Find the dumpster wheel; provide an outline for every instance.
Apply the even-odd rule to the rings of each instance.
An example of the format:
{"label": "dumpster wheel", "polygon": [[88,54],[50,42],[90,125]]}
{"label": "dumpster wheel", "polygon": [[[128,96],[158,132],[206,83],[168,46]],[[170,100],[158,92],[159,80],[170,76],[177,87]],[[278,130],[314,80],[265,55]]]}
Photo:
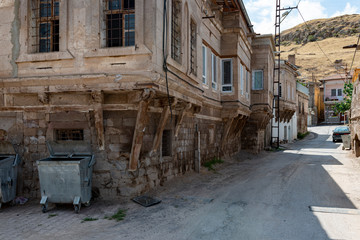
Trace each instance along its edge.
{"label": "dumpster wheel", "polygon": [[89,207],[91,205],[90,201],[83,203],[85,207]]}
{"label": "dumpster wheel", "polygon": [[74,205],[74,209],[76,214],[78,214],[80,210],[81,206],[81,204],[76,204],[78,205]]}
{"label": "dumpster wheel", "polygon": [[48,208],[48,203],[47,202],[44,204],[42,204],[42,212],[45,213],[47,212]]}

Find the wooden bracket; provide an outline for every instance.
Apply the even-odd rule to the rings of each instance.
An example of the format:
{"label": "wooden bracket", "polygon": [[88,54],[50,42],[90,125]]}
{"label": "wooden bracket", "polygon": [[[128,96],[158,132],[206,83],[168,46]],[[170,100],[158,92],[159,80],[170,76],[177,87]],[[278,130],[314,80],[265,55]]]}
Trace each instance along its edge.
{"label": "wooden bracket", "polygon": [[187,105],[182,109],[177,122],[176,124],[175,131],[175,137],[179,136],[178,135],[179,130],[183,121],[184,117],[188,111],[192,108],[192,104],[191,103],[187,103],[189,104],[185,104]]}
{"label": "wooden bracket", "polygon": [[132,146],[131,149],[129,167],[128,171],[136,171],[138,166],[138,162],[140,155],[143,140],[144,132],[145,132],[148,119],[147,114],[148,108],[150,101],[154,96],[155,95],[155,91],[151,91],[150,89],[144,89],[144,91],[142,95],[142,99],[139,104],[139,107],[137,115],[135,128],[133,136]]}
{"label": "wooden bracket", "polygon": [[226,123],[225,125],[223,134],[222,139],[221,148],[223,152],[225,147],[225,146],[227,142],[228,136],[233,122],[235,118],[229,118]]}
{"label": "wooden bracket", "polygon": [[103,114],[103,110],[102,106],[103,102],[103,95],[101,91],[93,91],[91,94],[94,111],[95,125],[97,136],[97,143],[100,151],[101,150],[105,150],[105,136],[104,131]]}
{"label": "wooden bracket", "polygon": [[160,121],[156,132],[155,138],[153,144],[152,152],[157,152],[158,149],[160,145],[160,142],[162,138],[163,131],[164,129],[170,114],[169,107],[170,106],[166,105],[163,110],[162,114],[161,115]]}

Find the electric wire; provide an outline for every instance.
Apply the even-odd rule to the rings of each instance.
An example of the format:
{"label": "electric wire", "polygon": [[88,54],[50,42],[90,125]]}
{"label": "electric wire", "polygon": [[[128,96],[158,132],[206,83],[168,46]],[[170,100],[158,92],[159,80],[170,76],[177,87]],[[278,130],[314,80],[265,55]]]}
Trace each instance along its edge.
{"label": "electric wire", "polygon": [[[333,63],[326,53],[325,52],[321,47],[317,40],[315,40],[315,42],[321,51],[327,59],[331,64],[332,65]],[[307,23],[299,9],[298,7],[297,9],[299,13],[299,14],[304,22],[305,25],[310,32],[311,30],[311,29],[309,25]],[[338,69],[336,69],[337,72],[341,77],[342,73],[340,73]],[[344,82],[346,81],[344,80],[343,80]],[[346,79],[346,76],[345,77]]]}

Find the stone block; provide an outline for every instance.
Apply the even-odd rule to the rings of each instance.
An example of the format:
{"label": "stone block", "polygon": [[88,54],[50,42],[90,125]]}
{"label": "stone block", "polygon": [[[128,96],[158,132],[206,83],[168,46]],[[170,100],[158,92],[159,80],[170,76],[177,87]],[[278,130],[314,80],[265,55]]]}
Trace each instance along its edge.
{"label": "stone block", "polygon": [[24,135],[27,136],[36,136],[37,134],[37,129],[35,128],[24,128]]}
{"label": "stone block", "polygon": [[128,127],[135,127],[136,123],[136,118],[123,118],[123,126]]}

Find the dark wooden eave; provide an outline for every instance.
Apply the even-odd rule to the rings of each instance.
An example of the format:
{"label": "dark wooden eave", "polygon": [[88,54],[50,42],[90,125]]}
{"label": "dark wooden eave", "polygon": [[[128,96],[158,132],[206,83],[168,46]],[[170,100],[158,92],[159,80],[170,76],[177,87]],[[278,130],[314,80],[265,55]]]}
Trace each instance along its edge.
{"label": "dark wooden eave", "polygon": [[222,7],[222,11],[225,12],[229,12],[240,11],[240,6],[237,0],[212,0],[213,3],[217,5]]}

